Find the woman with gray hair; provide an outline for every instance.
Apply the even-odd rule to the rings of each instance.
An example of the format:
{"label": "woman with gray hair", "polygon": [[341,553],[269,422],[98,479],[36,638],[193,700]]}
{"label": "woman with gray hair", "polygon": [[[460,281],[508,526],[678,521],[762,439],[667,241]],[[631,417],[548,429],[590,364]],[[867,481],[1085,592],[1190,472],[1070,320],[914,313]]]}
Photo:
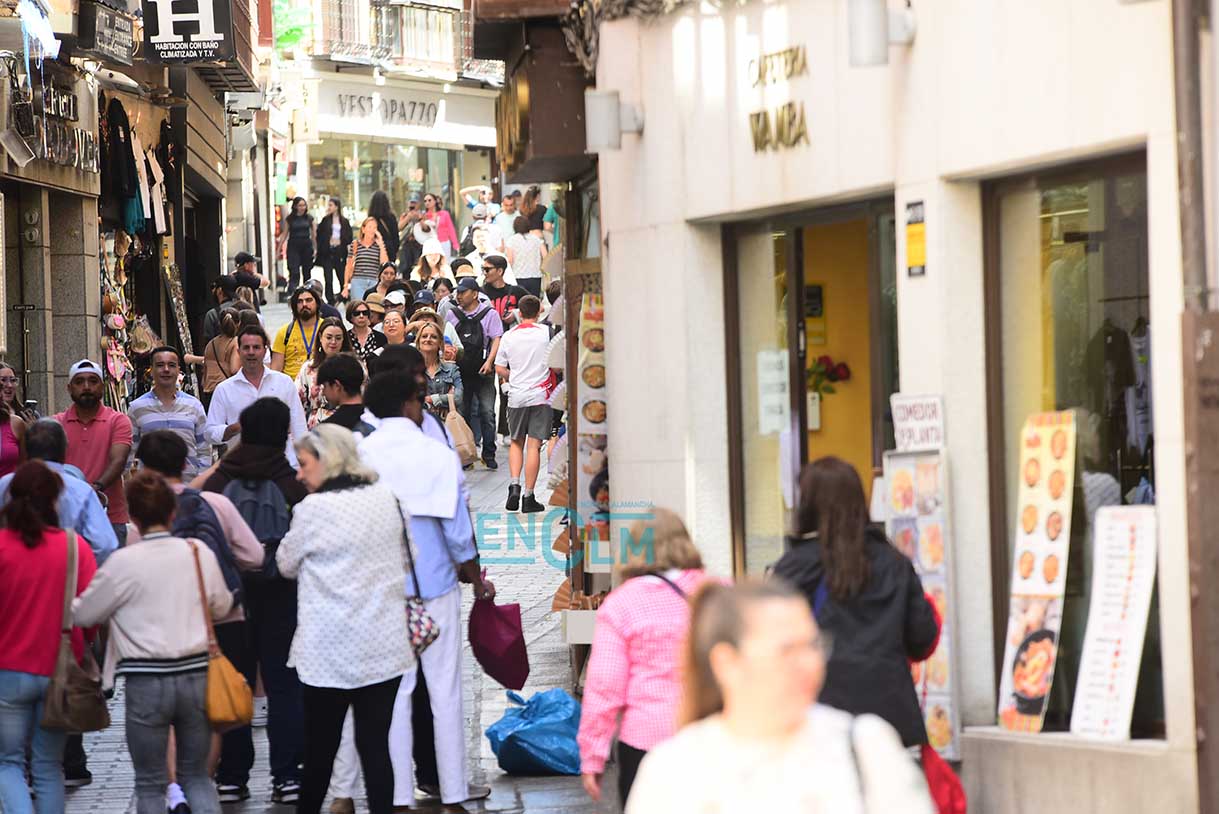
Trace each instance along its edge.
{"label": "woman with gray hair", "polygon": [[393,491],[377,482],[377,475],[361,463],[352,433],[336,425],[321,424],[295,443],[300,465],[298,477],[312,492],[294,510],[291,525],[275,556],[281,574],[298,583],[298,621],[288,664],[296,668],[303,686],[305,749],[303,783],[297,811],[315,814],[321,810],[349,705],[353,711],[355,741],[364,773],[371,814],[391,814],[393,803],[394,778],[388,747],[393,705],[402,676],[416,669],[406,624],[406,539],[402,514]]}

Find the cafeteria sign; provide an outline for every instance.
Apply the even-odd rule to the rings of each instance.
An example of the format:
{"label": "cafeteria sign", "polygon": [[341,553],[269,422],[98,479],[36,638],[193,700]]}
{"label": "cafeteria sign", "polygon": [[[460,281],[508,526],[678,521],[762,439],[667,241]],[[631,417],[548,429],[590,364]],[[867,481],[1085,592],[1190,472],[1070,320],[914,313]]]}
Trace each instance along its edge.
{"label": "cafeteria sign", "polygon": [[231,60],[234,56],[232,17],[228,0],[143,0],[145,55],[153,62],[179,64],[188,64]]}

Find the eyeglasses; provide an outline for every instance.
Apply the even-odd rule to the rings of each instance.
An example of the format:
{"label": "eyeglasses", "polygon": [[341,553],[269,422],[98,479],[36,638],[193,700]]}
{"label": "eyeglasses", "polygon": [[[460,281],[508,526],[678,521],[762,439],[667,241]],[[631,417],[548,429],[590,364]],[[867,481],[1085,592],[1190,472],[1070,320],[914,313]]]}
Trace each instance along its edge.
{"label": "eyeglasses", "polygon": [[15,377],[0,377],[0,384],[17,384],[19,380]]}

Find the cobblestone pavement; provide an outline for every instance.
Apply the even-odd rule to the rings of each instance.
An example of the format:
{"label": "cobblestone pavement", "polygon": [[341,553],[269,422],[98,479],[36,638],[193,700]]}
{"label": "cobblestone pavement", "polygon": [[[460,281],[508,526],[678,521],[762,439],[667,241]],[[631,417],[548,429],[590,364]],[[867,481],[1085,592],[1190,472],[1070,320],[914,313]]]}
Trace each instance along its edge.
{"label": "cobblestone pavement", "polygon": [[[540,531],[549,513],[505,516],[503,506],[508,478],[506,448],[499,449],[499,471],[491,472],[478,463],[468,475],[472,503],[479,518],[477,533],[490,578],[495,582],[500,603],[520,602],[531,667],[530,679],[521,694],[525,696],[554,687],[571,688],[569,651],[562,639],[559,615],[550,612],[551,597],[563,578],[561,562],[546,554],[553,535]],[[482,731],[501,717],[508,704],[504,689],[483,673],[467,647],[464,657],[467,740],[474,782],[490,784],[493,792],[488,799],[465,806],[466,811],[541,814],[589,814],[614,810],[605,804],[594,805],[583,792],[579,777],[512,778],[500,771]],[[124,739],[122,681],[112,703],[113,725],[104,732],[87,735],[84,742],[94,783],[68,793],[67,814],[121,814],[134,811],[133,774]],[[265,729],[255,729],[256,760],[249,785],[253,798],[242,805],[225,806],[225,814],[252,814],[256,812],[289,812],[292,807],[272,805]],[[269,331],[286,320],[286,306],[266,314]],[[463,602],[466,618],[473,599],[467,587]],[[363,800],[357,802],[357,811],[368,811]],[[538,484],[545,485],[546,476],[544,468]],[[607,779],[607,788],[614,788],[612,776]],[[541,500],[548,494],[539,490]]]}

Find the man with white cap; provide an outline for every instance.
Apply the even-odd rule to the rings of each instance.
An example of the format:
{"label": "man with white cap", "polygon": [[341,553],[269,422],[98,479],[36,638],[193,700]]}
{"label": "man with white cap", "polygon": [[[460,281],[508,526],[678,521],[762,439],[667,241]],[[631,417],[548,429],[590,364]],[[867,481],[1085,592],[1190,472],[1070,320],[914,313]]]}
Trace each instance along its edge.
{"label": "man with white cap", "polygon": [[107,514],[120,546],[125,545],[129,518],[122,476],[126,466],[132,442],[132,425],[127,416],[102,404],[104,374],[100,365],[88,359],[83,359],[70,366],[68,390],[73,405],[54,417],[64,428],[69,443],[65,463],[79,468],[107,508]]}

